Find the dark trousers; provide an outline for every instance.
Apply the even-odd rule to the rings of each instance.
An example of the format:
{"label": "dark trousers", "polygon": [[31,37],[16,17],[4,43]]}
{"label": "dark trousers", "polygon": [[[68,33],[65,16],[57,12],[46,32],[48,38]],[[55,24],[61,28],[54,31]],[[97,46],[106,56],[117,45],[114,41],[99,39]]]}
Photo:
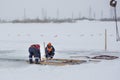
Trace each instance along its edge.
{"label": "dark trousers", "polygon": [[52,53],[46,53],[45,57],[48,58],[54,58],[52,57],[56,54],[54,53],[50,52]]}
{"label": "dark trousers", "polygon": [[35,63],[39,63],[38,62],[41,58],[41,56],[38,50],[34,48],[30,47],[29,50],[29,62],[32,63],[33,63],[33,56],[35,59]]}

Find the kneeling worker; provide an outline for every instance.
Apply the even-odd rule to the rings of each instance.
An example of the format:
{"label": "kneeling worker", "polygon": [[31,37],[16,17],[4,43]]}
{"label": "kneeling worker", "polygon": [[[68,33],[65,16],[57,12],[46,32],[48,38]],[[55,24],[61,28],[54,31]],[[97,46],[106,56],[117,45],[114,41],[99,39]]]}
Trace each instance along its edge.
{"label": "kneeling worker", "polygon": [[35,64],[38,64],[39,60],[41,61],[41,57],[40,46],[39,44],[34,44],[30,46],[29,49],[29,60],[30,64],[34,62],[33,61],[32,57],[34,56],[35,60]]}
{"label": "kneeling worker", "polygon": [[48,43],[46,48],[45,49],[45,55],[46,59],[52,59],[55,54],[55,49],[52,45],[51,43]]}

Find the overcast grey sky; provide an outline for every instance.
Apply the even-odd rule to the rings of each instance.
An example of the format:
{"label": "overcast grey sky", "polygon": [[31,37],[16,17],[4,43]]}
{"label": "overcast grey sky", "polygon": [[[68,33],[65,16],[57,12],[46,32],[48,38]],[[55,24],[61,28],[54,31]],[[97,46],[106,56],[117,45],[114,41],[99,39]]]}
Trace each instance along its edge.
{"label": "overcast grey sky", "polygon": [[[22,19],[24,15],[24,8],[26,11],[26,16],[30,18],[35,18],[37,17],[42,18],[42,9],[47,12],[47,16],[52,17],[56,17],[57,15],[57,10],[59,10],[59,16],[60,18],[65,17],[71,17],[73,12],[74,17],[78,17],[80,12],[81,16],[85,16],[88,17],[90,7],[89,9],[90,6],[91,8],[91,13],[93,17],[93,14],[96,14],[96,17],[99,18],[101,17],[103,11],[103,17],[109,17],[110,15],[110,10],[109,1],[111,0],[0,0],[0,18],[3,19],[14,19],[18,18]],[[118,2],[117,8],[118,12],[118,14],[120,14],[120,10],[119,6],[120,4],[120,0],[117,0]]]}

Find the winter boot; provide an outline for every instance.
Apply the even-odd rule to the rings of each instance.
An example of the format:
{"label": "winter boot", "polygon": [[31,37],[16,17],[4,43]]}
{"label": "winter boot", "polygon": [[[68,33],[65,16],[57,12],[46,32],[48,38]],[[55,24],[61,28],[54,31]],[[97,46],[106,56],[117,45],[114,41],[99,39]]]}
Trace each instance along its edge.
{"label": "winter boot", "polygon": [[38,61],[38,59],[35,59],[35,64],[39,64]]}
{"label": "winter boot", "polygon": [[33,60],[31,59],[29,59],[30,64],[34,63],[33,62]]}

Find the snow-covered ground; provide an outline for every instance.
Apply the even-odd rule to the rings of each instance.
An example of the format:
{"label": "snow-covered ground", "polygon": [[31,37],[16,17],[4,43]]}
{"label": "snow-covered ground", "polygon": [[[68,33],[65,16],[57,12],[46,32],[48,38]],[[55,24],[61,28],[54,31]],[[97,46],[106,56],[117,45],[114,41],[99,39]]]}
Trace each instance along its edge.
{"label": "snow-covered ground", "polygon": [[[48,80],[120,80],[120,75],[119,77],[120,71],[120,59],[112,60],[101,60],[101,62],[95,62],[97,63],[89,62],[89,61],[86,63],[78,65],[57,66],[50,66],[46,65],[46,66],[37,65],[33,64],[33,65],[26,63],[26,60],[28,60],[28,49],[31,44],[36,44],[36,43],[41,45],[41,52],[43,57],[44,53],[43,42],[47,43],[50,42],[55,46],[56,52],[55,58],[71,58],[71,56],[93,56],[103,54],[111,55],[120,57],[120,42],[116,42],[116,40],[115,23],[113,22],[85,21],[79,21],[81,22],[73,23],[68,23],[56,24],[52,23],[38,24],[31,23],[33,24],[14,24],[10,23],[6,24],[0,24],[0,75],[0,79],[3,80],[41,80],[39,79]],[[105,51],[105,28],[107,31],[107,51]],[[87,59],[83,57],[84,58],[76,58],[79,59]],[[118,23],[118,26],[120,26],[120,23]]]}

